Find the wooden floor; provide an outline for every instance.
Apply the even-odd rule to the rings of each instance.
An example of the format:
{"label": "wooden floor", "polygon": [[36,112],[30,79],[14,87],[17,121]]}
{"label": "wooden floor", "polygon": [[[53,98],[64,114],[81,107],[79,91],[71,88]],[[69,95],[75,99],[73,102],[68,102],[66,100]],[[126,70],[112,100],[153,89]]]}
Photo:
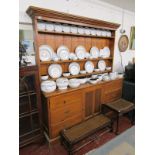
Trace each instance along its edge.
{"label": "wooden floor", "polygon": [[[67,155],[67,151],[64,148],[64,147],[59,144],[60,143],[52,145],[50,149],[46,141],[41,144],[32,144],[19,150],[20,155]],[[104,144],[115,137],[117,136],[113,133],[105,133],[107,134],[103,134],[101,137],[97,136],[96,137],[95,141],[89,144],[74,154],[77,155],[82,155],[91,150],[100,146]],[[121,117],[120,120],[120,132],[122,132],[131,127],[131,124],[129,120],[125,117]],[[102,133],[103,132],[99,132],[95,134],[98,135]]]}

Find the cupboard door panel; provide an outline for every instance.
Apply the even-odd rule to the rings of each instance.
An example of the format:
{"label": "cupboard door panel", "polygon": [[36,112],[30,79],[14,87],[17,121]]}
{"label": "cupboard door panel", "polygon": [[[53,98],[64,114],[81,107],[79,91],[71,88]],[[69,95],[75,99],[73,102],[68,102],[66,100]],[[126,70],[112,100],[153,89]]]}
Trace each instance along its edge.
{"label": "cupboard door panel", "polygon": [[101,100],[101,96],[102,90],[100,89],[96,89],[95,92],[95,98],[94,109],[94,113],[99,113],[100,112]]}
{"label": "cupboard door panel", "polygon": [[89,91],[91,92],[86,92],[85,97],[85,118],[89,117],[93,115],[93,99],[94,101],[93,96],[93,91]]}

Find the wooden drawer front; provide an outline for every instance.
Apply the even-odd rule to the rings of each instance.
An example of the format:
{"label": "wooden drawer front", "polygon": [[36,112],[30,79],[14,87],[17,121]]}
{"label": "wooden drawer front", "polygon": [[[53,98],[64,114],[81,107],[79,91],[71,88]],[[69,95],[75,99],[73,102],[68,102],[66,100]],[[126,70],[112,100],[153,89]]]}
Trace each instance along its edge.
{"label": "wooden drawer front", "polygon": [[122,94],[122,89],[117,89],[119,90],[115,90],[107,93],[105,92],[103,95],[102,99],[102,103],[106,103],[114,101],[120,98],[121,98]]}
{"label": "wooden drawer front", "polygon": [[53,96],[50,100],[50,104],[51,110],[55,110],[63,107],[70,104],[76,104],[78,102],[82,102],[82,93],[78,92],[76,93],[70,93],[61,95],[54,97]]}
{"label": "wooden drawer front", "polygon": [[56,110],[51,111],[51,121],[52,125],[57,124],[61,122],[66,120],[67,119],[77,115],[82,114],[82,103],[80,102],[75,102],[77,103],[66,105],[67,106],[63,106],[63,108],[60,108]]}
{"label": "wooden drawer front", "polygon": [[119,80],[117,80],[111,81],[107,83],[105,83],[104,87],[103,85],[104,92],[110,92],[114,90],[122,89],[123,80],[121,79]]}
{"label": "wooden drawer front", "polygon": [[52,125],[51,127],[52,131],[51,134],[52,132],[52,137],[50,138],[54,138],[58,136],[59,136],[59,132],[63,129],[70,127],[82,121],[82,115],[80,114],[76,116],[75,116],[64,121],[63,122],[56,125]]}

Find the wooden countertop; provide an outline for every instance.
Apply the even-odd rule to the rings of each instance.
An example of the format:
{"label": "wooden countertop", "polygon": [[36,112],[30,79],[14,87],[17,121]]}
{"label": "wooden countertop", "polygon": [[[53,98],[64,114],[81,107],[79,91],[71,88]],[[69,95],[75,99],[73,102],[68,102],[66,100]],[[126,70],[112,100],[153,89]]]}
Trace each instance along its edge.
{"label": "wooden countertop", "polygon": [[65,90],[60,90],[56,89],[55,91],[50,93],[42,92],[43,94],[46,98],[59,95],[65,93],[71,92],[82,89],[90,87],[94,87],[95,85],[95,87],[105,83],[110,83],[108,82],[119,80],[123,80],[123,78],[117,78],[116,80],[104,81],[99,82],[96,84],[92,84],[88,83],[80,85],[78,88],[69,88]]}

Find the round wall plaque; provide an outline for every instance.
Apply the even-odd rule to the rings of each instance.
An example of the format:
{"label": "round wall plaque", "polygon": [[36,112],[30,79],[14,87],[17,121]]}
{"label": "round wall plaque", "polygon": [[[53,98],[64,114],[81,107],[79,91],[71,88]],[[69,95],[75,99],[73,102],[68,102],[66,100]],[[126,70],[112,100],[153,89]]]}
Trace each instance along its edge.
{"label": "round wall plaque", "polygon": [[118,43],[118,47],[120,51],[121,52],[125,52],[127,50],[129,42],[128,36],[126,35],[122,35],[119,40]]}

